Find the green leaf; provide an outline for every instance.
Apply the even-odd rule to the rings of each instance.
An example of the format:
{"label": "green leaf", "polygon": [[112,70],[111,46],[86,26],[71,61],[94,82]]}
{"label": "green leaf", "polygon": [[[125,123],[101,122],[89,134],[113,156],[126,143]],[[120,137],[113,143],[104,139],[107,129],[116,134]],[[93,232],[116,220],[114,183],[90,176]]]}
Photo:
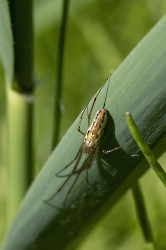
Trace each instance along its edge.
{"label": "green leaf", "polygon": [[2,63],[5,73],[5,75],[7,79],[7,81],[11,83],[13,78],[13,70],[14,58],[13,53],[14,55],[13,48],[13,42],[11,26],[10,21],[9,12],[7,2],[6,0],[1,0],[0,3],[0,59]]}
{"label": "green leaf", "polygon": [[[134,141],[130,142],[123,148],[105,156],[100,149],[97,156],[97,160],[93,162],[89,172],[89,180],[91,184],[97,187],[97,189],[91,188],[86,182],[86,171],[83,171],[68,198],[64,207],[64,200],[66,195],[76,176],[77,175],[73,175],[57,196],[48,203],[42,201],[53,195],[63,183],[66,178],[59,178],[54,175],[73,160],[83,140],[83,136],[77,132],[80,115],[68,131],[50,157],[39,175],[29,190],[22,204],[15,220],[9,232],[3,250],[42,249],[75,249],[82,237],[86,235],[93,226],[110,208],[134,183],[147,169],[148,165]],[[112,76],[110,80],[108,93],[105,107],[109,110],[110,114],[104,136],[100,146],[101,149],[108,150],[123,144],[132,138],[125,120],[125,114],[128,110],[132,115],[146,141],[157,157],[161,155],[165,149],[166,115],[166,59],[166,17],[164,17],[145,37],[130,54]],[[106,85],[103,90],[99,95],[95,104],[92,117],[97,110],[102,108],[104,102]],[[86,131],[87,127],[87,117],[85,113],[81,130]],[[64,171],[64,175],[70,174],[74,164]],[[132,157],[133,154],[138,154],[138,157]],[[89,103],[89,109],[92,104],[93,100]],[[83,160],[88,156],[84,155]]]}

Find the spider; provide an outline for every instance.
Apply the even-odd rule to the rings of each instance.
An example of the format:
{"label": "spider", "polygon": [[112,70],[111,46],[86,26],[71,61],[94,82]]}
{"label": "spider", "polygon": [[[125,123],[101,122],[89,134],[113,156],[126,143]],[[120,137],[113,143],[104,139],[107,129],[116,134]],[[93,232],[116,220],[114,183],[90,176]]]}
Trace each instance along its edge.
{"label": "spider", "polygon": [[[48,198],[48,199],[44,201],[47,202],[55,197],[61,190],[70,178],[75,172],[76,171],[83,153],[87,154],[88,155],[79,169],[76,177],[67,194],[65,198],[65,202],[76,182],[83,169],[86,167],[86,180],[89,185],[93,187],[89,182],[88,175],[88,171],[92,163],[92,161],[96,160],[97,155],[99,148],[100,142],[102,138],[107,120],[108,116],[108,111],[109,110],[105,109],[105,106],[109,84],[110,76],[106,81],[101,87],[98,91],[93,101],[90,112],[88,115],[88,128],[86,132],[87,133],[82,132],[80,128],[82,119],[85,111],[87,109],[88,111],[88,104],[86,105],[81,114],[80,120],[78,126],[78,132],[79,132],[84,135],[84,140],[77,153],[75,157],[72,161],[56,174],[57,177],[62,171],[63,171],[69,167],[75,160],[76,162],[71,172],[68,177],[58,190],[52,196]],[[94,105],[99,94],[107,82],[108,80],[108,84],[104,101],[103,108],[98,111],[97,112],[94,117],[91,123],[90,124],[91,115]],[[107,154],[119,149],[123,147],[118,147],[108,151],[103,151],[104,154]]]}

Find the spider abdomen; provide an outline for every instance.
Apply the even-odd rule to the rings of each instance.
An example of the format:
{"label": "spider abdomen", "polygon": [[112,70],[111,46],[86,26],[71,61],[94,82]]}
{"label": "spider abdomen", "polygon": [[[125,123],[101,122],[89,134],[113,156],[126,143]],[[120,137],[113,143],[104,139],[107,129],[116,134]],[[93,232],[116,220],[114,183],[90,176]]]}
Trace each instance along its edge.
{"label": "spider abdomen", "polygon": [[83,149],[85,153],[90,153],[94,151],[95,149],[99,144],[101,138],[104,132],[104,128],[106,124],[107,120],[107,112],[109,112],[105,109],[100,109],[96,114],[87,131],[85,135],[84,141],[83,144]]}

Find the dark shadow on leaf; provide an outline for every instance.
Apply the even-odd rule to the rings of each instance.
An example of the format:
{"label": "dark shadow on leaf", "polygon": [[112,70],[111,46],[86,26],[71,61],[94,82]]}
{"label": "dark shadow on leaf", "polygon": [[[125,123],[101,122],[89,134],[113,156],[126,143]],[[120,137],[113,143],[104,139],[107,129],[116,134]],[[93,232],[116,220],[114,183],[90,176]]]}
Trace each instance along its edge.
{"label": "dark shadow on leaf", "polygon": [[[93,213],[95,213],[117,188],[120,184],[128,175],[131,171],[136,162],[140,161],[140,157],[132,157],[128,154],[122,149],[117,150],[109,154],[104,154],[101,149],[109,150],[120,146],[117,141],[115,137],[115,125],[113,119],[109,114],[108,120],[102,140],[100,144],[100,149],[98,153],[96,161],[99,174],[97,179],[94,179],[90,172],[89,175],[89,179],[92,184],[97,187],[96,191],[87,184],[85,178],[85,184],[84,189],[78,190],[78,195],[73,194],[74,198],[73,199],[71,191],[70,197],[67,201],[65,207],[63,207],[63,201],[61,204],[63,212],[62,214],[60,209],[53,205],[56,214],[55,219],[51,220],[49,225],[45,228],[36,241],[38,248],[32,248],[35,249],[42,249],[40,250],[48,249],[52,250],[52,247],[57,241],[59,245],[56,245],[56,249],[62,250],[65,242],[59,242],[58,239],[62,233],[64,236],[64,240],[70,241],[72,238],[77,236],[79,224],[82,225],[86,225],[87,221],[93,216]],[[133,142],[129,142],[125,148],[130,146],[131,148]],[[129,164],[124,166],[124,158]],[[57,208],[59,212],[59,215],[57,215]],[[75,223],[70,223],[74,219]]]}

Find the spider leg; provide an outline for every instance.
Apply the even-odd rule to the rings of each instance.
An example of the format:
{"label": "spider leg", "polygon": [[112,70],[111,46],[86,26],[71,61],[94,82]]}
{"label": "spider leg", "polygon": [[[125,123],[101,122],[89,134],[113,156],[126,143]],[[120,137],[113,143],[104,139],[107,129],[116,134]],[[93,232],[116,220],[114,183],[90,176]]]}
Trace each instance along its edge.
{"label": "spider leg", "polygon": [[[76,163],[72,171],[66,180],[57,191],[57,192],[52,195],[52,196],[45,200],[43,201],[47,202],[55,197],[61,190],[73,174],[75,171],[78,165],[82,155],[83,150],[80,149],[82,148],[80,148],[77,154],[78,156],[77,162]],[[66,167],[70,165],[69,163]],[[72,163],[74,160],[71,162]],[[62,170],[63,171],[65,168]]]}
{"label": "spider leg", "polygon": [[[103,110],[105,107],[107,96],[109,86],[109,82],[108,81],[108,85],[107,88],[104,102],[103,106]],[[112,74],[110,74],[109,78],[107,80],[109,79],[110,81],[110,78]]]}
{"label": "spider leg", "polygon": [[[107,79],[98,91],[93,101],[93,102],[90,112],[88,116],[88,124],[90,125],[91,114],[95,103],[97,98],[99,94],[103,88],[104,86],[110,78],[111,74],[112,75],[111,73],[108,79]],[[103,107],[104,108],[105,107],[106,97],[107,97],[108,87],[107,88],[105,99],[105,101]],[[108,81],[108,85],[109,87],[109,83]]]}
{"label": "spider leg", "polygon": [[94,152],[93,157],[94,162],[96,160],[99,149],[99,147],[98,145]]}
{"label": "spider leg", "polygon": [[87,111],[88,123],[88,128],[90,126],[90,122],[88,112],[88,105],[87,107]]}
{"label": "spider leg", "polygon": [[88,175],[88,171],[92,163],[93,159],[94,158],[92,158],[89,163],[86,167],[86,180],[87,184],[88,184],[92,187],[96,189],[96,187],[89,183]]}
{"label": "spider leg", "polygon": [[104,149],[103,152],[104,154],[108,154],[112,152],[122,148],[132,140],[130,140],[128,141],[121,146],[119,147],[117,147],[111,150],[105,151]]}
{"label": "spider leg", "polygon": [[82,155],[82,150],[83,152],[82,146],[82,144],[78,151],[74,159],[67,165],[57,173],[54,175],[56,176],[60,175],[58,174],[60,173],[66,169],[77,159],[78,159],[80,154]]}
{"label": "spider leg", "polygon": [[89,103],[87,103],[81,114],[81,115],[78,127],[78,131],[85,136],[85,133],[80,130],[81,123],[83,115],[88,106]]}
{"label": "spider leg", "polygon": [[95,161],[97,157],[97,154],[99,150],[99,146],[97,146],[97,147],[93,153],[93,156],[86,168],[87,172],[86,173],[86,180],[89,185],[94,188],[97,189],[96,187],[89,183],[88,176],[88,171],[92,163],[92,161]]}
{"label": "spider leg", "polygon": [[[82,171],[85,167],[88,161],[89,161],[89,157],[90,159],[93,155],[90,154],[85,160],[82,165],[81,168],[80,168],[76,178],[75,179],[67,194],[65,198],[64,203],[64,205],[69,195],[77,180]],[[91,159],[90,160],[91,162]]]}

